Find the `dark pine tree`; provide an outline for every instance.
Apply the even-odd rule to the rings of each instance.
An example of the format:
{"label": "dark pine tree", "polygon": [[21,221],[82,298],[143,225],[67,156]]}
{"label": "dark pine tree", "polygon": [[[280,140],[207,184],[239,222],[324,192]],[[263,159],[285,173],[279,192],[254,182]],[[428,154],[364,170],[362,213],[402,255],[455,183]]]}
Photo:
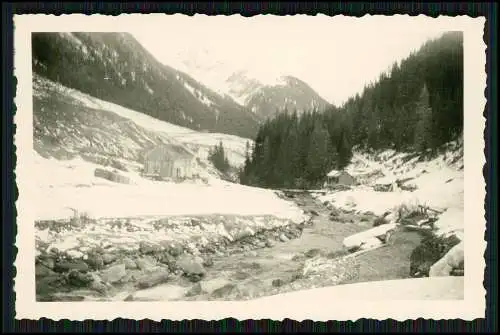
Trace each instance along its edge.
{"label": "dark pine tree", "polygon": [[209,160],[214,166],[216,168],[221,172],[225,173],[229,171],[230,165],[225,153],[222,141],[220,141],[218,145],[216,145],[210,150],[209,155]]}
{"label": "dark pine tree", "polygon": [[432,136],[433,136],[432,131],[433,122],[432,115],[432,110],[430,106],[429,99],[429,93],[426,85],[424,83],[421,93],[419,102],[417,104],[417,108],[416,112],[417,114],[418,120],[416,124],[415,135],[415,139],[414,141],[416,150],[420,152],[424,152],[428,149],[433,149]]}

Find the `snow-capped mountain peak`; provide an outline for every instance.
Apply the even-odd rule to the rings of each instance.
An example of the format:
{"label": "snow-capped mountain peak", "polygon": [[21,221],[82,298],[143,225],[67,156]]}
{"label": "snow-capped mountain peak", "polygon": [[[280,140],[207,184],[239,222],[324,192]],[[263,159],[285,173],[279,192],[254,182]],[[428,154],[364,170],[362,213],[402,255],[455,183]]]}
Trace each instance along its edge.
{"label": "snow-capped mountain peak", "polygon": [[169,64],[184,72],[189,74],[221,95],[231,99],[252,111],[259,116],[270,117],[274,115],[276,111],[284,109],[302,111],[309,110],[313,108],[324,108],[330,104],[318,94],[307,84],[299,79],[278,70],[251,60],[223,60],[217,55],[205,48],[201,48],[196,50],[192,49],[178,52],[169,62]]}
{"label": "snow-capped mountain peak", "polygon": [[229,93],[235,100],[244,105],[253,112],[263,117],[271,117],[280,111],[284,110],[301,112],[313,109],[324,109],[329,106],[328,102],[322,98],[310,87],[306,83],[295,77],[284,75],[267,76],[265,81],[259,79],[252,73],[248,71],[240,71],[230,76],[226,81],[229,88]]}

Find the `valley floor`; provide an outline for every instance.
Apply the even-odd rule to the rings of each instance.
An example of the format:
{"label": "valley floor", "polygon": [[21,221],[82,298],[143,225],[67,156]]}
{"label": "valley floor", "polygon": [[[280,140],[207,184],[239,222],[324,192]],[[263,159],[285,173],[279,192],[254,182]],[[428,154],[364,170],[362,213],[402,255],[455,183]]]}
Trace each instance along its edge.
{"label": "valley floor", "polygon": [[[399,204],[430,199],[429,206],[447,205],[437,222],[437,234],[452,233],[462,239],[463,225],[463,171],[442,166],[441,160],[424,163],[427,171],[422,174],[423,164],[403,164],[403,177],[415,172],[412,179],[417,185],[418,191],[376,192],[366,186],[357,186],[345,191],[280,196],[274,191],[233,184],[214,179],[205,184],[187,183],[180,184],[148,181],[130,172],[131,184],[122,185],[95,178],[92,173],[95,165],[75,160],[66,162],[38,159],[39,166],[50,169],[57,177],[38,180],[38,200],[46,199],[47,206],[37,206],[36,231],[36,267],[37,299],[43,301],[77,301],[84,300],[111,301],[245,300],[309,289],[347,284],[410,278],[411,254],[422,242],[422,234],[399,226],[392,230],[391,238],[358,253],[346,250],[345,238],[371,230],[376,219],[385,211],[391,211],[393,220]],[[393,164],[394,169],[384,172],[398,174],[398,164]],[[455,299],[463,298],[463,293],[452,294]],[[68,208],[79,209],[75,214],[68,213]],[[439,300],[439,291],[431,295]],[[450,295],[444,289],[442,295]]]}
{"label": "valley floor", "polygon": [[[421,160],[414,155],[388,151],[372,155],[356,153],[348,169],[352,174],[367,177],[364,183],[347,190],[298,195],[293,199],[279,196],[279,192],[222,181],[221,176],[207,160],[208,150],[220,141],[224,142],[231,165],[240,167],[245,157],[247,139],[221,134],[200,133],[160,121],[135,111],[88,96],[42,78],[34,78],[34,154],[19,156],[32,175],[23,188],[24,200],[31,206],[35,228],[37,299],[41,301],[116,300],[120,301],[163,300],[244,300],[314,288],[361,282],[409,278],[411,252],[422,243],[418,232],[396,228],[388,241],[382,242],[374,237],[361,254],[346,249],[345,238],[373,229],[374,221],[387,211],[391,213],[389,225],[394,223],[399,209],[414,210],[420,205],[444,211],[435,223],[437,234],[453,234],[463,239],[463,150],[459,143],[451,143],[444,154],[431,161]],[[182,145],[196,157],[195,171],[201,178],[181,183],[155,181],[143,178],[140,154],[144,149],[164,143]],[[384,186],[397,184],[398,179],[415,188],[379,192],[373,188],[378,182]],[[114,176],[111,180],[95,175],[104,169]],[[439,291],[432,294],[439,299]]]}
{"label": "valley floor", "polygon": [[[152,301],[201,300],[244,300],[308,289],[362,282],[409,278],[411,253],[421,240],[419,233],[401,230],[395,233],[387,245],[355,257],[345,254],[342,242],[345,237],[371,228],[373,217],[357,214],[347,214],[339,221],[331,220],[327,208],[307,194],[296,198],[303,209],[317,213],[306,225],[283,226],[244,237],[234,243],[222,244],[212,244],[198,255],[199,260],[179,255],[173,256],[170,248],[167,258],[164,250],[154,250],[143,245],[134,251],[114,251],[110,247],[100,252],[104,261],[103,268],[95,271],[93,275],[94,283],[87,288],[83,277],[81,287],[70,282],[67,286],[46,282],[47,278],[60,279],[57,261],[53,266],[52,275],[38,273],[38,299],[43,300]],[[42,256],[38,260],[37,268],[45,267],[47,258]],[[185,268],[180,269],[173,267],[171,262],[184,263]],[[78,267],[77,262],[67,268]],[[434,298],[439,299],[439,294],[434,293]],[[184,275],[191,270],[192,276]],[[113,280],[113,286],[106,283]],[[95,285],[96,280],[103,285]],[[180,248],[187,248],[186,244]]]}
{"label": "valley floor", "polygon": [[[308,211],[314,211],[320,215],[312,218],[311,224],[304,227],[300,236],[295,239],[279,239],[271,247],[239,252],[214,259],[214,263],[200,283],[184,287],[188,297],[180,290],[176,290],[180,294],[175,298],[170,295],[175,286],[171,285],[159,286],[146,291],[139,291],[129,296],[130,300],[162,300],[163,295],[178,300],[232,300],[249,299],[307,289],[359,282],[409,278],[410,266],[410,252],[420,243],[420,235],[415,232],[398,232],[390,245],[354,258],[344,254],[342,241],[346,236],[371,228],[371,220],[361,221],[365,217],[361,215],[351,215],[348,220],[336,221],[331,220],[327,209],[309,196],[305,195],[299,198],[301,207]],[[315,269],[310,273],[304,273],[306,265],[311,265]]]}

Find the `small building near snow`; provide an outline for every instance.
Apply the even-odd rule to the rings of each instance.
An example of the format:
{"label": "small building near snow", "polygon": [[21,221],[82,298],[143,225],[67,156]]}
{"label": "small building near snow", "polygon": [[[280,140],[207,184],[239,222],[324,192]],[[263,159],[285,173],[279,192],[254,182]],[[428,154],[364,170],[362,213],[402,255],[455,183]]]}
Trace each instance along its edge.
{"label": "small building near snow", "polygon": [[355,185],[356,183],[356,179],[350,174],[347,171],[343,170],[340,171],[336,170],[332,170],[327,174],[326,179],[325,186],[334,186],[339,185],[348,186]]}
{"label": "small building near snow", "polygon": [[381,170],[377,169],[378,170],[362,169],[358,169],[350,172],[353,177],[355,178],[358,185],[367,185],[372,184],[377,180],[385,176]]}
{"label": "small building near snow", "polygon": [[374,182],[373,189],[378,192],[389,192],[396,191],[398,188],[399,181],[398,180],[395,176],[385,176],[383,177],[378,179]]}
{"label": "small building near snow", "polygon": [[182,147],[180,146],[169,144],[163,144],[151,149],[144,154],[144,175],[158,177],[161,179],[166,179],[170,178],[178,180],[178,179],[191,178],[193,175],[193,170],[195,166],[195,156]]}

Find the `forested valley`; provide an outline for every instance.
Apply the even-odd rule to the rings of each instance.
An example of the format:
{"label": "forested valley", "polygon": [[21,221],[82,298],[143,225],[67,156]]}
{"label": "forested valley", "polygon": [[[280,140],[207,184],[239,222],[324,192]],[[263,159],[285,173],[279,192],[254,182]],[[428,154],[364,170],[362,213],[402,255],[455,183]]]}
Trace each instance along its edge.
{"label": "forested valley", "polygon": [[428,41],[418,50],[400,62],[395,62],[390,70],[381,74],[376,82],[366,85],[362,93],[354,96],[341,106],[334,106],[324,110],[313,110],[299,114],[295,111],[284,110],[261,125],[252,148],[248,148],[245,164],[240,173],[240,183],[264,187],[314,187],[321,184],[326,174],[332,169],[341,169],[349,164],[354,148],[365,151],[390,149],[415,152],[431,156],[445,143],[462,136],[463,122],[463,32],[449,32],[436,39]]}

